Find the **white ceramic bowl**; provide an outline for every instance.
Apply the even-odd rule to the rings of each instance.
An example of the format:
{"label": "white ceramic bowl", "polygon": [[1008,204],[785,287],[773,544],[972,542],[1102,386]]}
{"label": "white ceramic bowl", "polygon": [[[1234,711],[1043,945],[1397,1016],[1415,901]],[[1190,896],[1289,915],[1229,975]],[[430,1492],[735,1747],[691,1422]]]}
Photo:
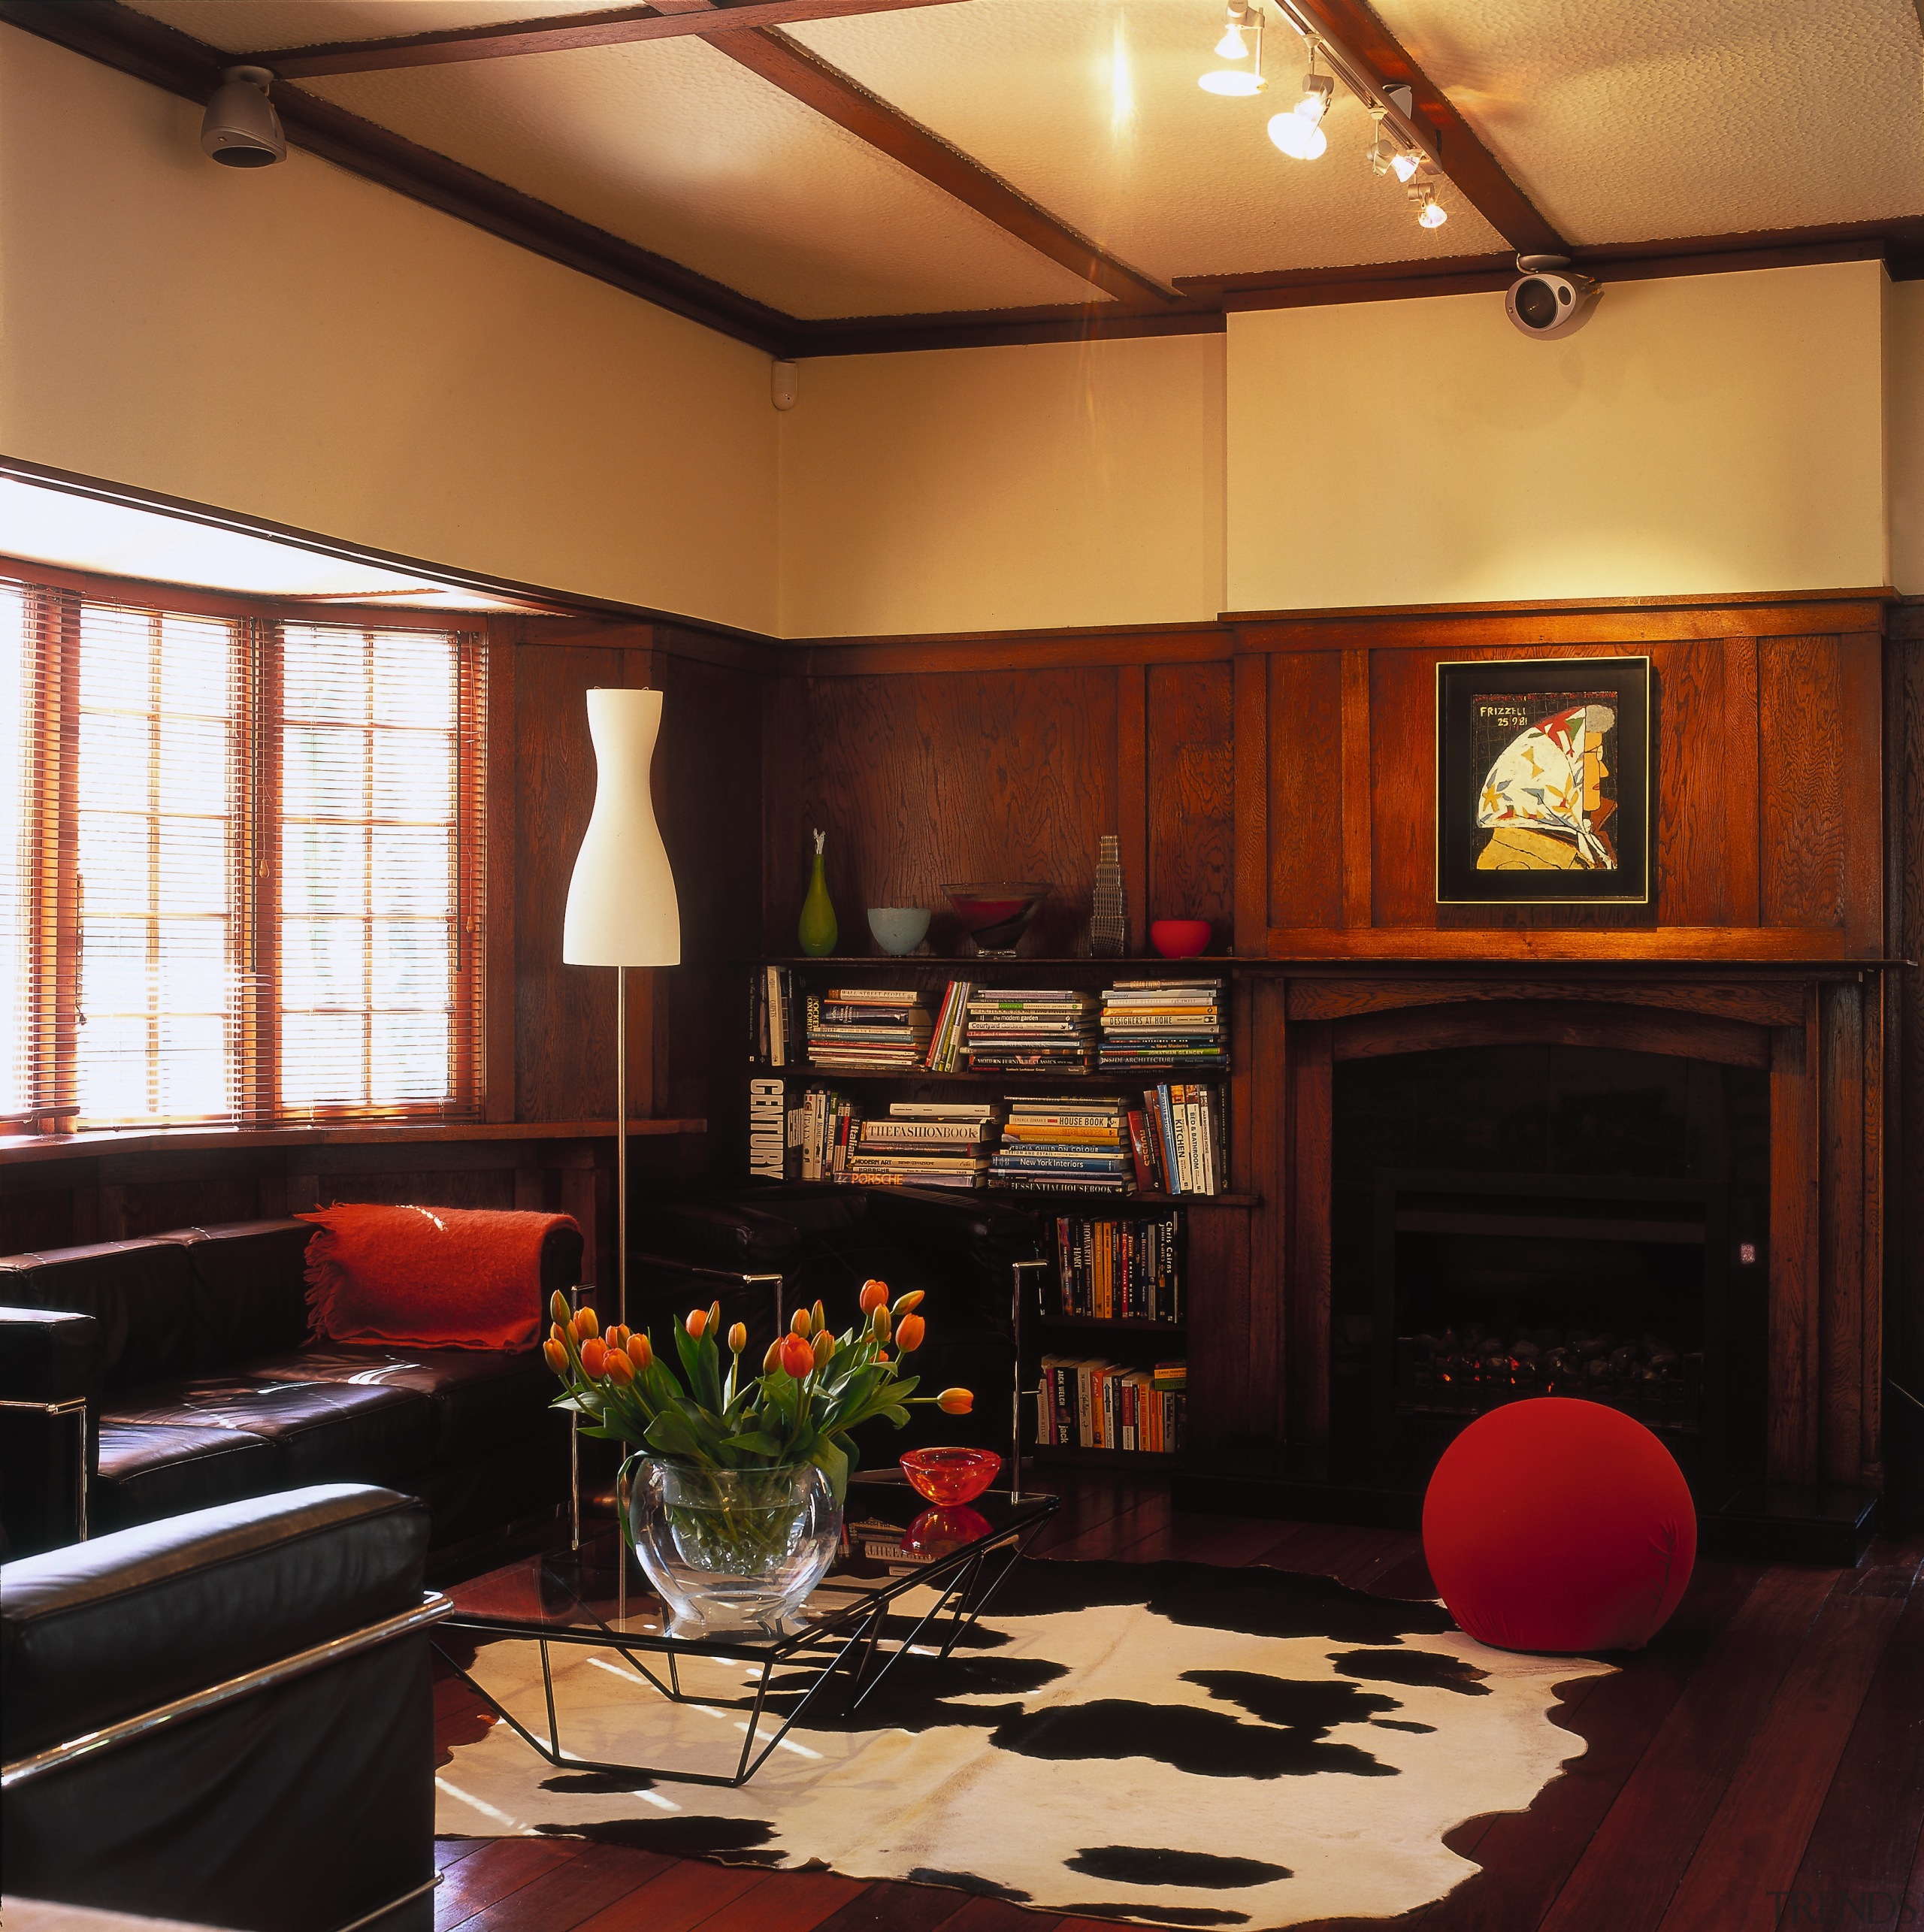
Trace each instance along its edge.
{"label": "white ceramic bowl", "polygon": [[928,930],[931,916],[929,909],[911,907],[867,908],[867,916],[869,927],[877,944],[891,954],[906,955],[922,942]]}

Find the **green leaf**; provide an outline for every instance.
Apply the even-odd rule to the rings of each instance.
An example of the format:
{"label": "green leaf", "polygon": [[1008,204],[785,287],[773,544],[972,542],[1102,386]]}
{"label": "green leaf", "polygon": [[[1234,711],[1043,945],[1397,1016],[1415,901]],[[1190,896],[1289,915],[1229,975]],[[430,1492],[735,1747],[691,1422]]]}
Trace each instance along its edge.
{"label": "green leaf", "polygon": [[722,1447],[773,1457],[783,1452],[783,1444],[774,1437],[762,1431],[752,1431],[726,1438]]}

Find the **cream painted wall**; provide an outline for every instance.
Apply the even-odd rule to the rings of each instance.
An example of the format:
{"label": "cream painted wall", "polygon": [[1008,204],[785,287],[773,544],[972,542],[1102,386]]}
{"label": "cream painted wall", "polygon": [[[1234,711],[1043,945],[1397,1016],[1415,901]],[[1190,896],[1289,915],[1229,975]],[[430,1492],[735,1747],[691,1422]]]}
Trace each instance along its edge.
{"label": "cream painted wall", "polygon": [[1907,595],[1924,595],[1924,279],[1889,284],[1886,310],[1886,452],[1889,493],[1891,583]]}
{"label": "cream painted wall", "polygon": [[[1240,314],[1230,318],[1228,606],[1241,610],[1880,585],[1889,581],[1880,355],[1883,268],[1864,262],[1614,284],[1585,330],[1559,343],[1532,343],[1510,327],[1494,295]],[[1305,403],[1322,410],[1327,431],[1305,452],[1300,428]]]}
{"label": "cream painted wall", "polygon": [[297,151],[271,170],[228,171],[201,156],[197,107],[8,26],[0,30],[0,447],[11,455],[188,498],[448,564],[768,631],[776,624],[776,431],[766,356]]}
{"label": "cream painted wall", "polygon": [[782,633],[806,636],[1209,620],[1223,606],[1223,337],[1208,336],[810,359],[801,366],[800,401],[780,425]]}

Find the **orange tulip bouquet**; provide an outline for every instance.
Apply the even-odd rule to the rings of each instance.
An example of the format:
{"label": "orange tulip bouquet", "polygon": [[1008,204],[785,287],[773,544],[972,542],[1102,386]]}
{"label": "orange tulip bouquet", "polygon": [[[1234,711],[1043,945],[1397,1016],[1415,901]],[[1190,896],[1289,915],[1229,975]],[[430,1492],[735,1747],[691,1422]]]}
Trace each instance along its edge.
{"label": "orange tulip bouquet", "polygon": [[[858,1458],[851,1432],[877,1416],[904,1426],[910,1406],[930,1404],[952,1415],[968,1413],[973,1395],[961,1388],[923,1398],[903,1365],[924,1338],[919,1290],[891,1303],[886,1283],[871,1279],[861,1291],[861,1325],[836,1336],[829,1331],[821,1303],[794,1314],[788,1331],[769,1347],[758,1375],[743,1372],[746,1328],[739,1322],[727,1330],[724,1362],[718,1305],[692,1311],[673,1326],[674,1365],[655,1351],[647,1334],[616,1326],[603,1332],[591,1309],[570,1314],[564,1297],[555,1295],[544,1356],[567,1389],[555,1404],[579,1415],[583,1434],[630,1443],[642,1454],[625,1527],[649,1575],[678,1610],[691,1610],[680,1598],[700,1597],[688,1572],[736,1579],[739,1608],[762,1613],[754,1582],[785,1569],[801,1540],[819,1540],[822,1516],[833,1518],[824,1565],[832,1548],[848,1478]],[[813,1509],[817,1528],[798,1532],[796,1512]],[[708,1616],[711,1606],[697,1600],[689,1613]],[[775,1593],[793,1601],[792,1588]]]}

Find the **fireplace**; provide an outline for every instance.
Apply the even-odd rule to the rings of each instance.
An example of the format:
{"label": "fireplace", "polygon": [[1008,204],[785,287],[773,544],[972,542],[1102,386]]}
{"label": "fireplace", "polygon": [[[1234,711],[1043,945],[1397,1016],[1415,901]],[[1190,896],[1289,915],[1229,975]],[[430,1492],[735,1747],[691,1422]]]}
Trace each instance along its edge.
{"label": "fireplace", "polygon": [[1350,1059],[1334,1067],[1332,1162],[1331,1444],[1338,1459],[1396,1486],[1420,1487],[1451,1438],[1476,1416],[1503,1403],[1550,1393],[1606,1402],[1650,1424],[1672,1449],[1704,1508],[1716,1509],[1762,1474],[1763,1247],[1768,1223],[1768,1084],[1762,1072],[1663,1054],[1510,1042]]}
{"label": "fireplace", "polygon": [[1761,1452],[1761,1407],[1739,1399],[1739,1389],[1760,1387],[1756,1243],[1729,1240],[1727,1187],[1705,1180],[1378,1169],[1375,1177],[1370,1387],[1376,1437],[1405,1465],[1426,1468],[1466,1423],[1505,1403],[1544,1395],[1599,1401],[1637,1418],[1665,1441],[1706,1505],[1726,1503],[1757,1470]]}

